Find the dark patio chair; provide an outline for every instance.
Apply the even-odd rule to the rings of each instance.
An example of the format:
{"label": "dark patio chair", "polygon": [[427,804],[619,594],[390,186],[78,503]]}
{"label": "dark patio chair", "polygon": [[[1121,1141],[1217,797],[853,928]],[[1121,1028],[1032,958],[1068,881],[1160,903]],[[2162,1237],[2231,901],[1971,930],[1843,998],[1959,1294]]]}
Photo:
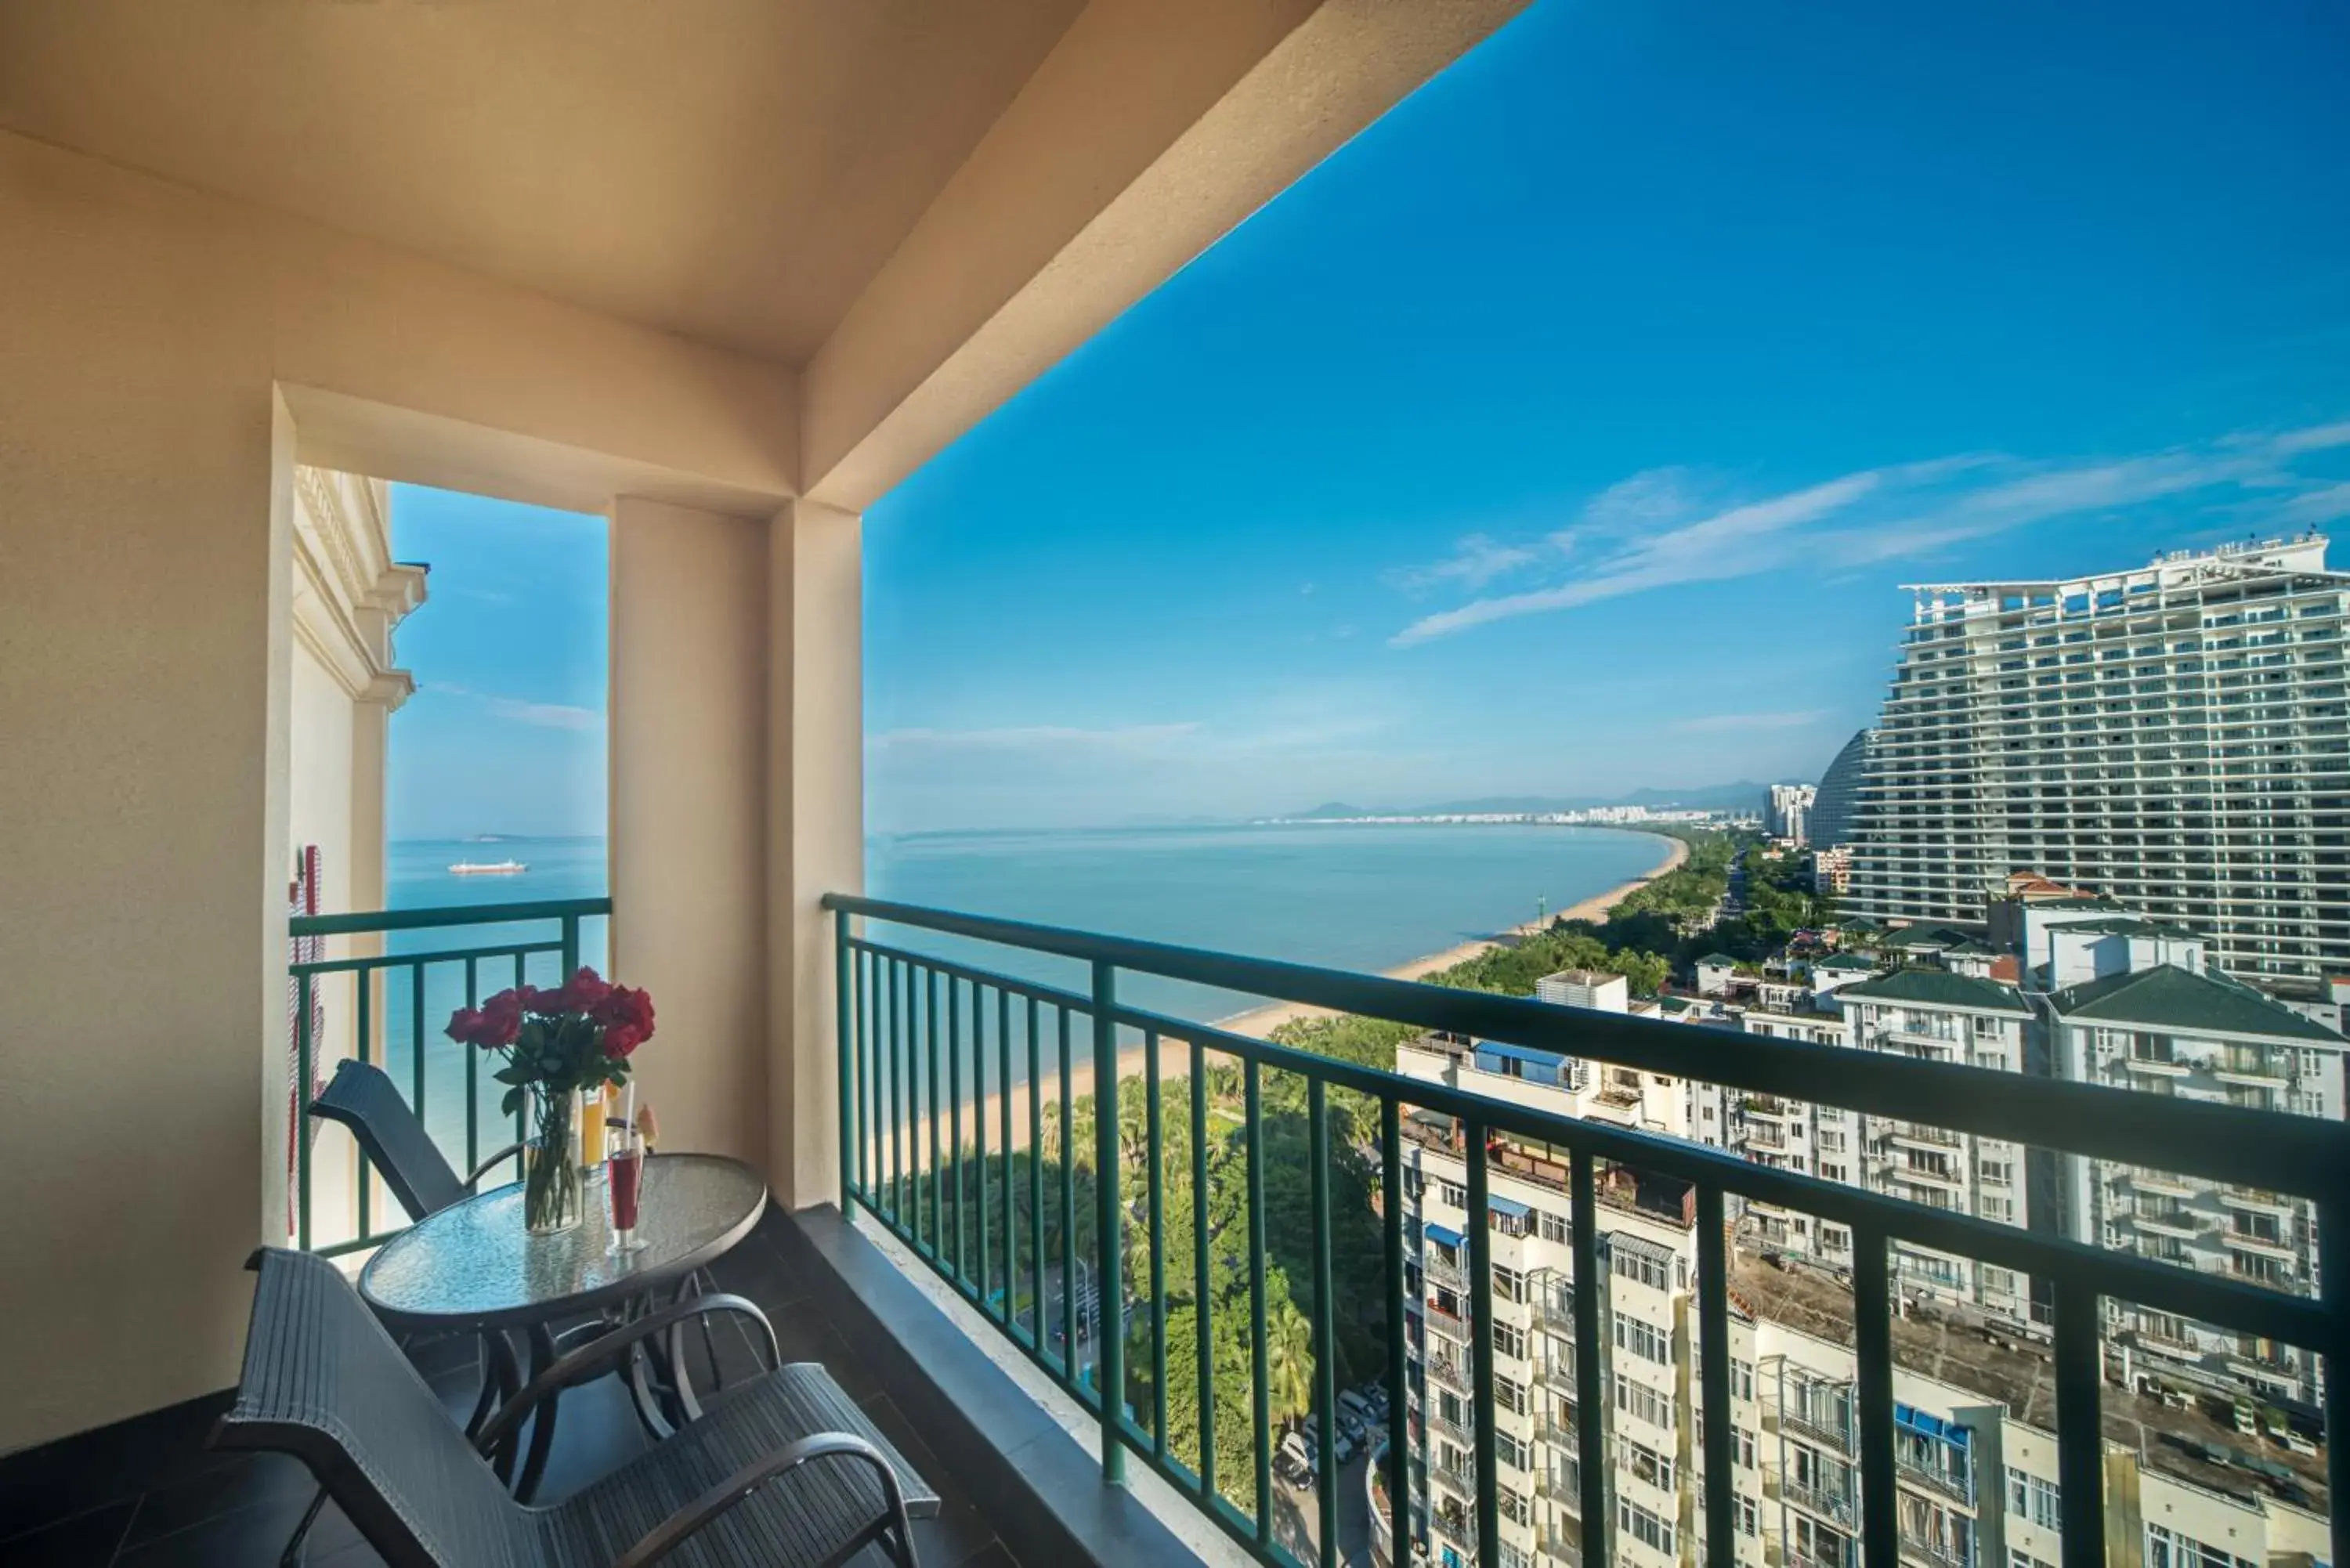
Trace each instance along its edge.
{"label": "dark patio chair", "polygon": [[497,1150],[461,1179],[441,1152],[417,1113],[408,1106],[390,1078],[380,1068],[346,1058],[311,1104],[311,1115],[344,1125],[381,1176],[387,1188],[412,1222],[467,1197],[484,1174],[521,1152],[519,1142]]}
{"label": "dark patio chair", "polygon": [[666,1562],[690,1568],[833,1568],[873,1544],[901,1568],[916,1568],[909,1518],[935,1514],[939,1500],[818,1365],[782,1366],[768,1337],[769,1373],[716,1399],[699,1421],[561,1502],[541,1509],[514,1501],[483,1456],[540,1399],[607,1370],[611,1355],[690,1315],[741,1311],[764,1324],[742,1299],[716,1294],[677,1303],[568,1355],[525,1387],[471,1445],[345,1279],[327,1260],[270,1248],[255,1255],[259,1275],[238,1396],[211,1438],[214,1448],[283,1452],[302,1460],[390,1568],[642,1568]]}

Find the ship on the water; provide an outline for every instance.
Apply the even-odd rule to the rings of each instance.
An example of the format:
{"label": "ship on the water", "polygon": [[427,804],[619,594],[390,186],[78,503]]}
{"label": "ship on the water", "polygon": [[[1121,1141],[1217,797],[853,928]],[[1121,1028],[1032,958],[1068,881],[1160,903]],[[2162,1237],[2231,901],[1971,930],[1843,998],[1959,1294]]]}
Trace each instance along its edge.
{"label": "ship on the water", "polygon": [[502,862],[484,863],[463,861],[451,865],[448,868],[450,874],[460,876],[513,876],[525,873],[528,868],[526,864],[510,858]]}

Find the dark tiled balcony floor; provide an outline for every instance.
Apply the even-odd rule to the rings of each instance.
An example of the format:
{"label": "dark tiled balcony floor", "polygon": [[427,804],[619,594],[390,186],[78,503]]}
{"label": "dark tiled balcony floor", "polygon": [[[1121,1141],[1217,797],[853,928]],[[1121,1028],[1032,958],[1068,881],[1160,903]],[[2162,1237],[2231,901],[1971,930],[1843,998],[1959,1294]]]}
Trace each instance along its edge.
{"label": "dark tiled balcony floor", "polygon": [[[261,1568],[275,1563],[313,1491],[307,1472],[288,1459],[212,1454],[203,1442],[221,1402],[182,1407],[171,1417],[105,1429],[0,1462],[0,1563],[25,1568]],[[940,1517],[915,1522],[916,1544],[923,1568],[1017,1568],[989,1518],[883,1391],[879,1379],[795,1281],[775,1240],[778,1217],[769,1222],[714,1269],[722,1287],[756,1301],[774,1322],[785,1361],[820,1361],[943,1498]],[[538,1499],[552,1501],[606,1472],[649,1444],[614,1379],[605,1379],[564,1396],[554,1451]],[[373,1568],[381,1561],[330,1504],[313,1532],[306,1562],[315,1568]],[[715,1333],[720,1363],[730,1380],[754,1368],[751,1342],[736,1319],[720,1319]],[[470,1412],[477,1385],[468,1366],[435,1375],[431,1381],[459,1422]],[[869,1549],[857,1567],[884,1560]]]}

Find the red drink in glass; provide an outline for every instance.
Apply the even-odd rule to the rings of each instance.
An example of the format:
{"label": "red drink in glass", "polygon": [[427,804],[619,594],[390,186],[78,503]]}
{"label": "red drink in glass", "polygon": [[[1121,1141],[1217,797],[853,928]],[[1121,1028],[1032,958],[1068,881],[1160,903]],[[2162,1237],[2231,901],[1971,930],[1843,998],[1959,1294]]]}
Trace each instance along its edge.
{"label": "red drink in glass", "polygon": [[643,1158],[642,1145],[630,1140],[632,1145],[614,1152],[608,1160],[608,1181],[615,1245],[624,1250],[637,1246],[634,1233],[638,1223]]}

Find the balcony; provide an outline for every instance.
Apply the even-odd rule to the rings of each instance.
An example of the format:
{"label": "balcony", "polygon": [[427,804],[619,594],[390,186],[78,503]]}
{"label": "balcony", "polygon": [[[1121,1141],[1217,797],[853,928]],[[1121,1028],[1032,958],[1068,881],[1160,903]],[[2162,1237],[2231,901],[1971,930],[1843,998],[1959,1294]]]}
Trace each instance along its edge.
{"label": "balcony", "polygon": [[1848,1454],[1855,1450],[1856,1439],[1851,1417],[1843,1412],[1825,1410],[1814,1411],[1801,1401],[1789,1401],[1779,1409],[1780,1425],[1785,1430],[1825,1446],[1833,1451]]}
{"label": "balcony", "polygon": [[2219,1231],[2220,1222],[2213,1217],[2181,1209],[2133,1210],[2128,1217],[2135,1228],[2143,1232],[2189,1241],[2200,1240]]}
{"label": "balcony", "polygon": [[1780,1493],[1783,1501],[1846,1530],[1856,1528],[1857,1502],[1848,1490],[1828,1489],[1788,1479],[1780,1482]]}
{"label": "balcony", "polygon": [[1447,1287],[1457,1293],[1464,1293],[1467,1287],[1465,1275],[1459,1262],[1448,1257],[1440,1250],[1430,1247],[1424,1250],[1421,1262],[1424,1278],[1432,1284]]}
{"label": "balcony", "polygon": [[[2095,1270],[2102,1293],[2275,1339],[2313,1334],[2320,1304],[2273,1292],[2211,1296],[2193,1275],[2120,1254],[2079,1255],[2038,1234],[1760,1168],[1720,1151],[1408,1081],[1121,1005],[1112,989],[1080,993],[882,944],[853,929],[850,912],[963,934],[1180,978],[1263,991],[1601,1059],[1617,1040],[1692,1076],[1735,1084],[1742,1072],[1771,1070],[1777,1043],[1694,1026],[1583,1017],[1521,1002],[843,899],[839,946],[842,1168],[857,1223],[823,1245],[864,1248],[879,1235],[946,1288],[975,1334],[1008,1347],[1061,1396],[1098,1417],[1103,1382],[1125,1387],[1124,1407],[1098,1442],[1100,1469],[1148,1466],[1194,1500],[1201,1494],[1196,1457],[1165,1431],[1157,1392],[1196,1363],[1197,1346],[1172,1334],[1150,1281],[1184,1279],[1197,1238],[1171,1228],[1167,1193],[1201,1176],[1189,1160],[1149,1158],[1174,1126],[1224,1127],[1243,1216],[1259,1201],[1269,1072],[1288,1075],[1307,1148],[1334,1137],[1327,1086],[1341,1084],[1381,1106],[1429,1107],[1464,1124],[1670,1174],[1696,1184],[1699,1210],[1732,1192],[1866,1232],[1890,1219],[1890,1237],[1939,1251]],[[2004,1075],[1984,1087],[1982,1106],[1946,1105],[1928,1092],[1911,1110],[2113,1158],[2162,1147],[2168,1158],[2262,1191],[2292,1190],[2341,1130],[2184,1101],[2144,1099]],[[961,1158],[990,1199],[985,1225],[975,1203],[966,1229],[931,1147],[931,1110],[951,1118],[955,1104],[930,1098],[940,1034],[916,1028],[903,997],[926,996],[932,976],[962,995],[953,1017],[988,1021],[989,1080],[1014,1092],[972,1102],[969,1130],[987,1130]],[[1083,1064],[1099,1080],[1134,1078],[1160,1107],[1075,1168],[1026,1153],[1070,1147],[1081,1098],[1059,1094],[1061,1070]],[[1098,1235],[1119,1237],[1128,1288],[1104,1295],[1076,1341],[1022,1304],[1064,1300],[1057,1278],[1104,1278]],[[1851,1456],[1862,1446],[1851,1417],[1794,1401],[1778,1410],[1781,1429]],[[1433,1386],[1459,1386],[1474,1325],[1431,1310],[1427,1323],[1460,1338],[1431,1340],[1426,1364]],[[1422,1406],[1426,1428],[1470,1452],[1499,1413],[1465,1398],[1456,1419]],[[1866,1075],[1879,1115],[1915,1069],[1902,1058],[1861,1058],[1844,1070]],[[1226,1308],[1243,1314],[1250,1343],[1268,1343],[1272,1321],[1244,1271]],[[1858,1515],[1852,1494],[1789,1493],[1790,1501],[1842,1531]],[[1465,1502],[1492,1506],[1496,1483],[1457,1466],[1434,1475]],[[840,1338],[896,1365],[909,1359],[889,1333],[845,1322]],[[1220,1527],[1249,1542],[1259,1526],[1230,1490],[1206,1508]],[[1538,1289],[1534,1316],[1573,1344],[1571,1297]],[[1401,1158],[1400,1116],[1373,1132],[1375,1165]],[[1208,1052],[1233,1070],[1201,1102],[1190,1092]],[[1535,1474],[1534,1490],[1565,1506],[1580,1503],[1559,1471]],[[1537,1429],[1555,1460],[1574,1451],[1572,1430],[1555,1422]],[[1472,1136],[1461,1146],[1473,1195],[1486,1144]],[[1388,1314],[1399,1385],[1409,1314]],[[1383,1217],[1401,1257],[1401,1207]],[[1469,1547],[1473,1508],[1448,1538]],[[1847,1085],[1839,1075],[1818,1085],[1829,1105]],[[1602,1215],[1595,1183],[1584,1211]],[[1119,1054],[1127,1041],[1158,1049]],[[1121,1173],[1097,1187],[1093,1171]]]}
{"label": "balcony", "polygon": [[2299,1206],[2294,1199],[2277,1193],[2234,1184],[2221,1184],[2218,1189],[2220,1200],[2227,1208],[2277,1214],[2294,1213]]}
{"label": "balcony", "polygon": [[1948,1129],[1921,1124],[1903,1122],[1890,1125],[1878,1135],[1882,1142],[1892,1147],[1938,1150],[1954,1149],[1963,1146],[1962,1135]]}
{"label": "balcony", "polygon": [[1899,1556],[1902,1561],[1918,1564],[1922,1568],[1972,1568],[1970,1554],[1963,1552],[1946,1542],[1913,1536],[1904,1532],[1899,1541]]}

